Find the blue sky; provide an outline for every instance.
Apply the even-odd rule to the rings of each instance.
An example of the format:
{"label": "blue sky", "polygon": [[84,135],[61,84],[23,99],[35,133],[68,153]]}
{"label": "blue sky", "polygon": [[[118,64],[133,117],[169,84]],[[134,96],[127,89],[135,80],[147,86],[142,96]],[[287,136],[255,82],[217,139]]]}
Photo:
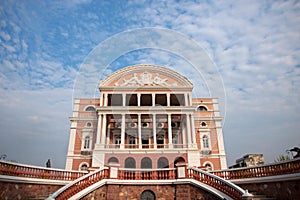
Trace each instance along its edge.
{"label": "blue sky", "polygon": [[[299,122],[300,100],[299,83],[300,67],[300,1],[294,1],[146,1],[95,1],[87,0],[49,1],[11,0],[0,2],[0,112],[0,154],[7,154],[7,159],[25,163],[44,166],[47,159],[51,158],[54,167],[64,167],[69,135],[69,117],[72,111],[73,88],[80,73],[81,67],[96,46],[125,31],[150,27],[169,29],[181,34],[201,46],[217,68],[223,81],[226,97],[226,117],[223,131],[228,161],[230,166],[236,159],[247,153],[263,153],[267,162],[272,162],[289,148],[300,145]],[[107,69],[107,74],[119,68],[138,63],[149,63],[171,67],[192,80],[200,89],[195,95],[209,96],[203,77],[195,76],[187,61],[167,51],[156,49],[136,49],[115,59]]]}

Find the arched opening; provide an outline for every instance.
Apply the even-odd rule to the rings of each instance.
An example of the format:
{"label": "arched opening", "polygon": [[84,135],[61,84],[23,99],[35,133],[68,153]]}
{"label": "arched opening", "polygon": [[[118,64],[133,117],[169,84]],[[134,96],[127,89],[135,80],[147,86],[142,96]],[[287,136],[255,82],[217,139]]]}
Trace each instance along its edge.
{"label": "arched opening", "polygon": [[204,106],[200,105],[202,106],[198,106],[197,109],[197,111],[208,111],[208,109]]}
{"label": "arched opening", "polygon": [[108,163],[119,163],[119,160],[115,157],[110,157],[108,161]]}
{"label": "arched opening", "polygon": [[141,161],[141,168],[144,169],[151,169],[152,167],[152,160],[148,157],[144,157]]}
{"label": "arched opening", "polygon": [[160,157],[157,162],[157,167],[160,168],[169,168],[169,163],[168,159],[164,157]]}
{"label": "arched opening", "polygon": [[81,163],[80,166],[79,170],[80,169],[82,171],[87,171],[88,169],[88,164],[86,163]]}
{"label": "arched opening", "polygon": [[205,169],[209,171],[213,170],[213,166],[212,163],[208,162],[204,163],[204,165]]}
{"label": "arched opening", "polygon": [[134,158],[130,157],[128,158],[126,158],[125,163],[125,168],[136,168],[136,162]]}
{"label": "arched opening", "polygon": [[182,157],[177,157],[174,161],[174,167],[176,167],[176,164],[183,163],[185,163],[185,159]]}
{"label": "arched opening", "polygon": [[149,190],[144,190],[141,195],[140,198],[140,200],[155,200],[155,195],[153,191]]}
{"label": "arched opening", "polygon": [[96,111],[96,110],[93,106],[89,106],[84,110],[87,111]]}

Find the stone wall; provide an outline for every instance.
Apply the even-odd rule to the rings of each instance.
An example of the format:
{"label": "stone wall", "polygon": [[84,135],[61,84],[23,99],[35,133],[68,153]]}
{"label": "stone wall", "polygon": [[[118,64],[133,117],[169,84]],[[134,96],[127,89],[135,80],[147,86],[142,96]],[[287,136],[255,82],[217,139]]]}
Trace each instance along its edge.
{"label": "stone wall", "polygon": [[8,200],[15,199],[13,200],[25,199],[29,199],[27,200],[33,199],[37,200],[38,199],[44,199],[57,190],[63,186],[61,185],[40,184],[20,183],[18,183],[0,182],[0,199],[3,200]]}
{"label": "stone wall", "polygon": [[156,200],[183,200],[196,199],[200,200],[202,199],[209,200],[213,200],[217,199],[217,197],[201,189],[189,184],[163,185],[117,185],[107,184],[97,189],[83,198],[83,200],[116,200],[114,199],[123,200],[128,199],[135,200],[139,200],[143,192],[147,190],[153,192]]}
{"label": "stone wall", "polygon": [[270,197],[274,197],[277,199],[281,199],[290,200],[299,199],[300,195],[300,180],[292,180],[288,181],[283,181],[269,182],[265,182],[239,183],[235,183],[239,186],[244,189],[248,189],[249,192],[257,194],[262,194]]}

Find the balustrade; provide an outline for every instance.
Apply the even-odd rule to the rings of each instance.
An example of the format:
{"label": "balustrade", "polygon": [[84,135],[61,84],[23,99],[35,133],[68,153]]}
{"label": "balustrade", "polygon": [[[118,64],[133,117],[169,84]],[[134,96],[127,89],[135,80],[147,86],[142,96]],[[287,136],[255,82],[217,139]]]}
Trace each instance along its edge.
{"label": "balustrade", "polygon": [[296,159],[295,159],[283,162],[270,164],[266,165],[257,166],[240,168],[235,169],[221,170],[212,171],[213,174],[225,179],[229,180],[234,179],[253,178],[257,178],[271,176],[285,175],[286,174],[300,173],[300,158]]}
{"label": "balustrade", "polygon": [[[104,148],[109,149],[120,149],[120,144],[106,144],[105,143]],[[124,148],[127,149],[139,149],[139,144],[124,144]],[[188,144],[174,144],[173,143],[172,148],[180,149],[181,148],[188,148]],[[141,148],[146,149],[154,149],[155,147],[155,145],[153,144],[143,144],[142,143]],[[171,146],[168,144],[157,144],[156,147],[158,149],[167,149]]]}
{"label": "balustrade", "polygon": [[50,199],[63,200],[67,199],[71,197],[77,193],[94,184],[104,179],[108,178],[108,173],[109,175],[108,168],[103,168],[105,169],[102,169],[86,175],[71,183],[63,187],[53,194]]}
{"label": "balustrade", "polygon": [[211,174],[207,172],[201,171],[203,170],[193,168],[189,168],[188,171],[188,178],[191,178],[203,183],[204,183],[220,191],[221,191],[234,199],[243,199],[243,194],[246,192],[237,186],[215,175]]}
{"label": "balustrade", "polygon": [[21,164],[0,160],[0,175],[14,176],[30,178],[47,179],[55,180],[72,181],[88,173],[89,172],[77,171],[72,171],[59,169],[40,167]]}
{"label": "balustrade", "polygon": [[126,169],[124,168],[119,170],[119,174],[118,175],[120,180],[170,180],[175,179],[175,168],[161,169]]}

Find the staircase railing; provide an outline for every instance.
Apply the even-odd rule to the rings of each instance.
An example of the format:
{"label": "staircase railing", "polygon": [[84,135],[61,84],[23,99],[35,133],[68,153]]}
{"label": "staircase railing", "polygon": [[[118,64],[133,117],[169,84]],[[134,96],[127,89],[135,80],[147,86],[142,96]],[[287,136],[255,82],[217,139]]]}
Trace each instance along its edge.
{"label": "staircase railing", "polygon": [[194,168],[188,168],[188,178],[194,179],[200,182],[208,185],[224,193],[234,199],[243,199],[247,193],[248,192],[244,190],[236,185],[217,176],[210,173],[204,171],[200,169]]}
{"label": "staircase railing", "polygon": [[51,197],[47,198],[49,200],[54,199],[59,200],[63,200],[68,199],[77,193],[94,184],[95,183],[107,178],[108,178],[109,173],[108,168],[102,168],[84,176],[79,178],[76,180],[68,184],[61,188],[50,196]]}
{"label": "staircase railing", "polygon": [[211,171],[211,173],[227,180],[237,179],[252,178],[257,178],[271,176],[285,175],[286,174],[300,173],[300,158],[295,159],[282,162],[264,165],[259,166],[247,167],[233,169],[221,170]]}
{"label": "staircase railing", "polygon": [[68,181],[72,181],[88,173],[89,172],[79,171],[73,171],[60,169],[50,168],[41,167],[35,166],[16,163],[11,162],[2,160],[0,160],[0,175],[13,176],[31,178],[44,179],[59,180]]}

